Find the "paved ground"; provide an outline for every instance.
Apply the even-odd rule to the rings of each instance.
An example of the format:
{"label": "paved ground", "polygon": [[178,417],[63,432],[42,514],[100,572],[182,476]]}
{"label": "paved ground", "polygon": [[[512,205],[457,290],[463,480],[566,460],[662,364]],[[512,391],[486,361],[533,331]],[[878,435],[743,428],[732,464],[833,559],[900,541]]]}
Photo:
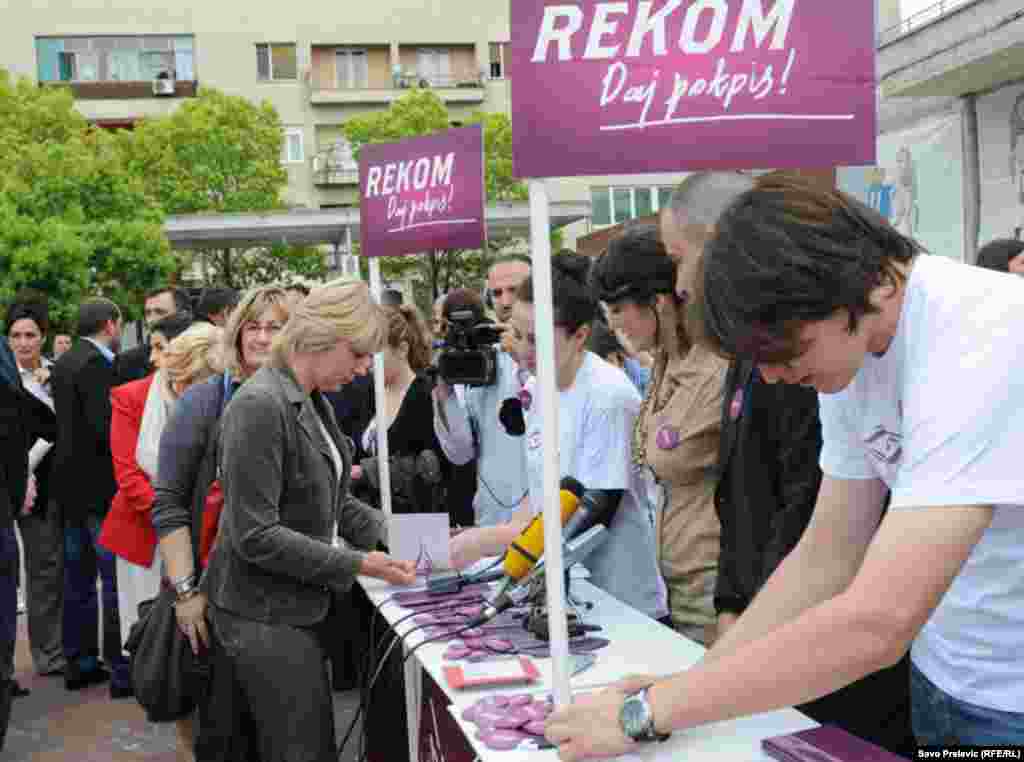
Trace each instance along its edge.
{"label": "paved ground", "polygon": [[[62,677],[39,677],[32,671],[25,626],[25,616],[19,618],[19,638],[16,657],[16,677],[21,685],[32,690],[32,695],[14,701],[5,747],[0,757],[7,762],[178,762],[174,726],[148,724],[141,708],[131,699],[111,701],[107,685],[95,686],[79,692],[65,691]],[[336,726],[340,734],[347,728],[357,703],[355,692],[335,693]],[[350,743],[344,761],[351,762],[355,757],[355,743]]]}

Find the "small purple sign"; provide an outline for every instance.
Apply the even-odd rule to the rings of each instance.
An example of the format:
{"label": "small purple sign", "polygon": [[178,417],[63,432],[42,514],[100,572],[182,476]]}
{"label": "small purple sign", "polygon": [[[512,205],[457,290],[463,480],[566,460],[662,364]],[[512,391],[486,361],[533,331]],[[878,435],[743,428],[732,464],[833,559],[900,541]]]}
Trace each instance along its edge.
{"label": "small purple sign", "polygon": [[440,249],[482,248],[486,242],[483,142],[482,127],[472,126],[392,143],[368,144],[362,147],[360,157],[360,210],[362,254],[369,257],[402,255]]}
{"label": "small purple sign", "polygon": [[876,99],[874,12],[873,3],[782,0],[515,0],[511,4],[511,62],[514,171],[518,177],[544,177],[712,169],[809,168],[875,163]]}

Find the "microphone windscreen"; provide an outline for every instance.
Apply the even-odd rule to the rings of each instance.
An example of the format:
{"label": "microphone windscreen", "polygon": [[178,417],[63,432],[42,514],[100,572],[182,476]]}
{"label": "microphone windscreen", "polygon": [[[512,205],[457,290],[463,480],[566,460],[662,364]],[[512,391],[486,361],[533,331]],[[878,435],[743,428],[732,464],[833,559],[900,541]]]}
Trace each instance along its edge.
{"label": "microphone windscreen", "polygon": [[518,397],[511,397],[504,400],[501,405],[499,411],[499,421],[508,435],[517,437],[525,434],[526,427],[522,403]]}
{"label": "microphone windscreen", "polygon": [[[506,554],[503,567],[506,575],[518,581],[525,577],[543,554],[545,545],[543,514],[536,516],[522,533],[510,545]],[[559,494],[561,524],[564,526],[579,507],[580,502],[576,495],[567,490],[561,490]]]}
{"label": "microphone windscreen", "polygon": [[575,495],[578,499],[582,497],[585,491],[585,489],[581,482],[571,476],[564,476],[560,483],[560,489],[565,490]]}

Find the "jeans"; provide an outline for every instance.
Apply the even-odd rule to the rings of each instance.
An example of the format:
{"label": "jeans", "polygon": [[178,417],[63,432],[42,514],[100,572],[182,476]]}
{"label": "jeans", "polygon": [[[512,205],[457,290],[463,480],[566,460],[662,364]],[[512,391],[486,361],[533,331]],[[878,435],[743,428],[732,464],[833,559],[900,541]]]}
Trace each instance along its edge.
{"label": "jeans", "polygon": [[103,655],[111,669],[111,685],[126,689],[130,683],[130,673],[128,661],[122,650],[116,579],[116,565],[115,556],[98,544],[101,519],[91,514],[84,523],[66,525],[64,532],[64,591],[63,644],[65,657],[68,663],[75,663],[82,672],[98,668],[99,612],[96,586],[97,574],[102,584],[103,610]]}
{"label": "jeans", "polygon": [[911,663],[911,689],[913,730],[918,743],[923,746],[982,745],[1024,745],[1024,713],[1010,712],[983,707],[959,700],[947,694],[930,682],[918,668]]}

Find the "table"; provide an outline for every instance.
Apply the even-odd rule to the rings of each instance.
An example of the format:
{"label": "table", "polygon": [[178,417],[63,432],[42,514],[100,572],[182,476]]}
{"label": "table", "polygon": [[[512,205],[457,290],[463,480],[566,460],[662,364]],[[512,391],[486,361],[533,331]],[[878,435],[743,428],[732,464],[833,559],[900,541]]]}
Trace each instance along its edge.
{"label": "table", "polygon": [[[602,625],[600,636],[609,638],[611,644],[596,652],[597,662],[593,667],[573,677],[570,684],[573,691],[600,688],[630,673],[641,673],[663,676],[686,670],[702,658],[705,648],[629,607],[583,579],[574,579],[571,588],[574,597],[594,603],[583,619]],[[759,747],[762,738],[812,728],[817,724],[794,709],[786,709],[692,729],[675,734],[668,742],[644,749],[637,759],[665,761],[685,758],[690,762],[705,760],[768,760]],[[446,642],[424,645],[406,665],[405,678],[411,761],[418,761],[419,712],[422,698],[422,670],[426,671],[452,702],[450,710],[476,754],[486,762],[512,759],[550,762],[558,758],[554,750],[531,752],[497,752],[485,749],[474,737],[475,726],[463,722],[459,716],[462,710],[494,689],[455,691],[448,689],[442,673]],[[545,694],[552,690],[552,664],[550,659],[534,659],[541,673],[541,679],[527,688],[511,689],[507,692],[533,692]],[[360,578],[360,582],[373,604],[378,605],[392,594],[401,590],[374,579]],[[390,624],[408,611],[388,601],[379,610]],[[411,647],[426,639],[423,630],[410,634],[406,647]],[[397,627],[399,632],[406,632],[414,626],[411,619]]]}

